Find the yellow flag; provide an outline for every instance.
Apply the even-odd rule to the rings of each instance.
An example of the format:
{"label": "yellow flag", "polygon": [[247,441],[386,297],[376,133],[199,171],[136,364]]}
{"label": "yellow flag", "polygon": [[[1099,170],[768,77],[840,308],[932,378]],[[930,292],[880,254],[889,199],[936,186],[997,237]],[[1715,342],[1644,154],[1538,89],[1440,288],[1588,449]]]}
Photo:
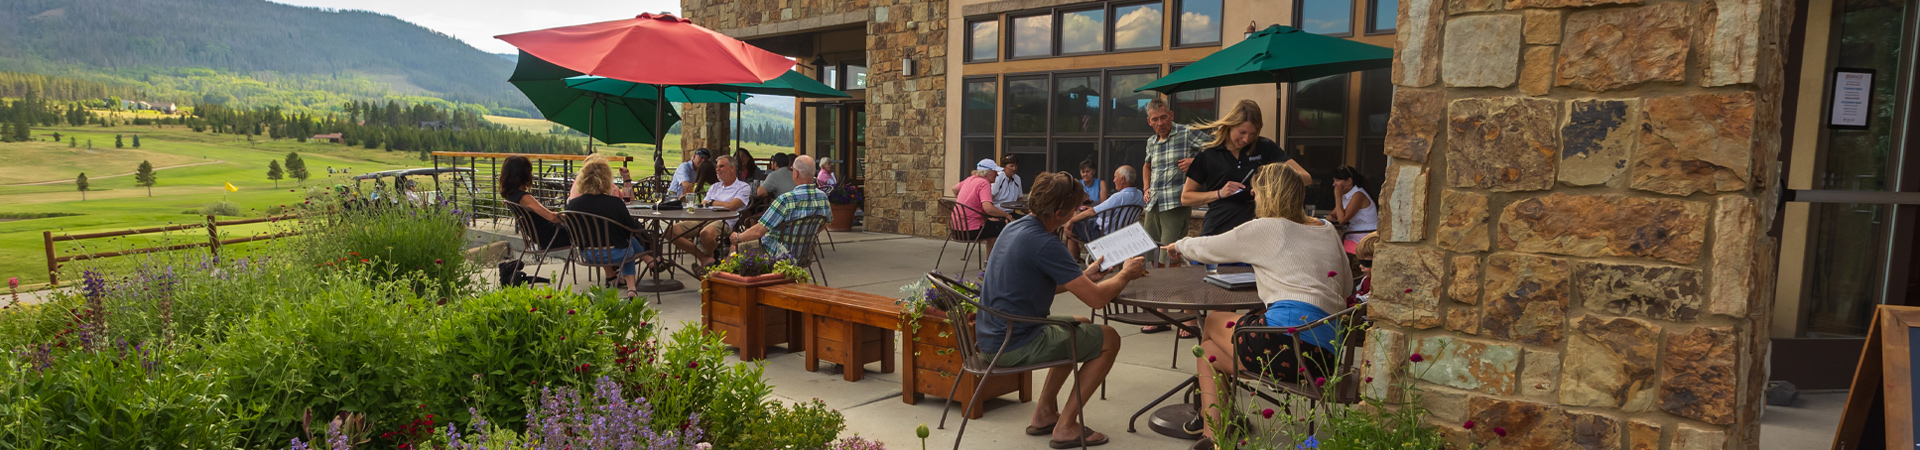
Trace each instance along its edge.
{"label": "yellow flag", "polygon": [[225,189],[230,192],[237,192],[238,188],[233,185],[229,182],[225,183]]}

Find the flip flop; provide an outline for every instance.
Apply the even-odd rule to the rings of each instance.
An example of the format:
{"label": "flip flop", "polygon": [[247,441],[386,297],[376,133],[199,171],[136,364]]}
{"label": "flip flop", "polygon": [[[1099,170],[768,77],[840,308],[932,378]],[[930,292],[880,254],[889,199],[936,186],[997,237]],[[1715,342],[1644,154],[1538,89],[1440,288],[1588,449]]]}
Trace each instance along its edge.
{"label": "flip flop", "polygon": [[1077,439],[1065,441],[1050,440],[1049,447],[1053,449],[1068,449],[1081,447],[1081,442],[1085,440],[1085,446],[1090,447],[1103,445],[1109,443],[1109,438],[1103,435],[1096,441],[1091,438],[1095,432],[1090,429],[1083,426],[1081,437]]}
{"label": "flip flop", "polygon": [[1140,329],[1142,334],[1155,334],[1168,331],[1169,327],[1165,325],[1152,325],[1148,326],[1144,326]]}
{"label": "flip flop", "polygon": [[1055,425],[1051,424],[1044,427],[1027,426],[1025,430],[1026,434],[1030,436],[1037,436],[1050,435],[1054,429]]}
{"label": "flip flop", "polygon": [[1189,332],[1185,329],[1181,329],[1177,332],[1180,339],[1194,339],[1198,337]]}

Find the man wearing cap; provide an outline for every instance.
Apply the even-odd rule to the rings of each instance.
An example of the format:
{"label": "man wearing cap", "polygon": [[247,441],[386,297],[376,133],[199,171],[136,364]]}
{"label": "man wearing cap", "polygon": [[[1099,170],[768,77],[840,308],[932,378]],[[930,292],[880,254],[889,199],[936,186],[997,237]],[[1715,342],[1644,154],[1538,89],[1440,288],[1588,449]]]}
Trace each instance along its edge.
{"label": "man wearing cap", "polygon": [[995,170],[1001,173],[994,182],[992,188],[992,196],[995,202],[1010,202],[1019,201],[1025,195],[1022,180],[1018,174],[1018,161],[1015,155],[1009,154],[1003,156]]}
{"label": "man wearing cap", "polygon": [[692,159],[684,162],[676,168],[668,187],[668,193],[670,197],[677,198],[694,189],[697,185],[699,178],[697,168],[711,157],[709,149],[703,148],[695,150]]}

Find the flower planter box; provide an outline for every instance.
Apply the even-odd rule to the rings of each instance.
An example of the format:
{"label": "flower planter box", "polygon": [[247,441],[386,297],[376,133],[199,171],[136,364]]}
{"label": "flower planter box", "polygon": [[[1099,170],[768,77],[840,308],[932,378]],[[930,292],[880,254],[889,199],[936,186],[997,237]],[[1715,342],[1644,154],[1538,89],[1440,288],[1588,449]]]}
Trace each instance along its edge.
{"label": "flower planter box", "polygon": [[859,209],[859,205],[851,204],[832,204],[831,209],[832,214],[831,219],[827,227],[830,231],[843,232],[851,231],[855,217],[855,213]]}
{"label": "flower planter box", "polygon": [[[961,353],[956,349],[957,339],[953,337],[953,326],[939,311],[930,311],[918,321],[922,327],[916,333],[909,324],[903,324],[903,335],[910,335],[919,339],[908,338],[901,355],[907,368],[903,377],[903,403],[916,404],[926,393],[943,398],[952,392],[954,401],[966,407],[975,403],[972,396],[980,381],[975,375],[961,373]],[[1018,391],[1020,403],[1030,402],[1032,398],[1032,372],[991,377],[979,397],[982,404],[987,400]],[[963,411],[969,418],[978,419],[984,415],[984,405],[976,405]],[[954,391],[954,377],[960,377],[960,386]]]}
{"label": "flower planter box", "polygon": [[766,346],[789,344],[791,351],[800,351],[799,326],[791,321],[789,311],[773,308],[763,308],[760,304],[760,290],[765,287],[793,283],[779,273],[750,277],[724,272],[715,272],[702,281],[701,325],[709,331],[723,333],[723,342],[739,349],[739,357],[744,360],[765,359]]}

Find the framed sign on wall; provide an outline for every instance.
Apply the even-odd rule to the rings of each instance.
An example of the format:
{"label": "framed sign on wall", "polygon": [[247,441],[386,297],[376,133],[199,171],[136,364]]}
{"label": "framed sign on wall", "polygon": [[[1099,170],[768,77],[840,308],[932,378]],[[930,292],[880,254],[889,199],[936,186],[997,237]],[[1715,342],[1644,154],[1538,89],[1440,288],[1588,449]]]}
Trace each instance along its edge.
{"label": "framed sign on wall", "polygon": [[1866,129],[1869,124],[1869,119],[1872,115],[1872,93],[1875,71],[1871,69],[1843,68],[1835,68],[1831,89],[1831,101],[1828,122],[1829,128],[1846,129]]}

